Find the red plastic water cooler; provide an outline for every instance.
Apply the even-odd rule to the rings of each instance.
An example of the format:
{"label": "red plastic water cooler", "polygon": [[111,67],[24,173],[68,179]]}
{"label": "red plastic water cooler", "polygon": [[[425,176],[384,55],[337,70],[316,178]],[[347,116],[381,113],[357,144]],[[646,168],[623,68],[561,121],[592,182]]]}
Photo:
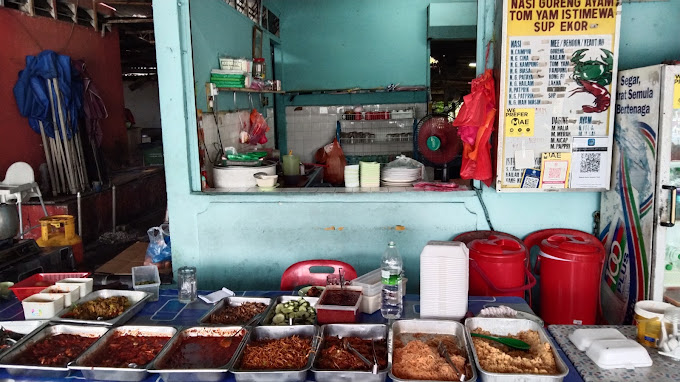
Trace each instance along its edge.
{"label": "red plastic water cooler", "polygon": [[535,273],[540,276],[540,315],[546,324],[595,325],[599,301],[600,279],[605,256],[603,244],[593,236],[581,231],[565,229],[549,229],[532,233],[525,238],[524,243],[529,250],[537,244],[540,251],[536,260]]}
{"label": "red plastic water cooler", "polygon": [[509,235],[497,234],[491,234],[487,238],[473,240],[467,244],[469,251],[470,262],[469,287],[469,296],[515,296],[524,298],[524,292],[535,285],[536,280],[528,269],[527,252],[521,241]]}

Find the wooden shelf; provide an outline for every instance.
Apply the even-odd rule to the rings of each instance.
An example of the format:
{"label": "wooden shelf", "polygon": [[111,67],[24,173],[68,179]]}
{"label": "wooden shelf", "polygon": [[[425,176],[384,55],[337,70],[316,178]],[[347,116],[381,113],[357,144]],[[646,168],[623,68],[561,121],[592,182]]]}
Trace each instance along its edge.
{"label": "wooden shelf", "polygon": [[282,94],[286,93],[284,91],[262,90],[253,89],[247,88],[230,88],[218,87],[218,91],[223,92],[221,91],[230,92],[235,92],[256,93],[267,93]]}

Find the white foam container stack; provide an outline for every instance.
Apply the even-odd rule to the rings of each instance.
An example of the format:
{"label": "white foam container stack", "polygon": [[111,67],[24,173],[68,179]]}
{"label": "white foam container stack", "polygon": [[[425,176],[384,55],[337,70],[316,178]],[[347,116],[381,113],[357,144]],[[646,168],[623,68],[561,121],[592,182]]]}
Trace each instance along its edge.
{"label": "white foam container stack", "polygon": [[[360,306],[360,311],[364,313],[371,314],[375,312],[381,308],[382,285],[381,276],[381,270],[378,268],[351,281],[351,285],[359,287],[362,287],[363,296]],[[402,294],[405,294],[407,278],[402,278],[401,283]]]}
{"label": "white foam container stack", "polygon": [[459,320],[465,316],[468,306],[469,270],[469,251],[464,243],[455,241],[429,241],[420,254],[420,318],[448,319]]}

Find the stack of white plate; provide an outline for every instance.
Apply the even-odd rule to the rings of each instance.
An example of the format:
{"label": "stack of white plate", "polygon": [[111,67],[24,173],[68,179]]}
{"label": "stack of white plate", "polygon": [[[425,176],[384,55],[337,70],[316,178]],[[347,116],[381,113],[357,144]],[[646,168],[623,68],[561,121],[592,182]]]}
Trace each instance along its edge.
{"label": "stack of white plate", "polygon": [[360,186],[359,179],[359,165],[347,165],[344,169],[344,175],[345,187],[352,188]]}
{"label": "stack of white plate", "polygon": [[382,171],[382,175],[381,178],[383,186],[397,186],[395,187],[404,186],[411,186],[413,183],[421,178],[422,168],[389,168]]}
{"label": "stack of white plate", "polygon": [[380,163],[374,162],[360,162],[360,187],[380,187]]}
{"label": "stack of white plate", "polygon": [[421,253],[420,260],[420,318],[436,318],[460,320],[464,317],[467,311],[468,303],[469,272],[469,251],[463,242],[447,241],[429,241]]}

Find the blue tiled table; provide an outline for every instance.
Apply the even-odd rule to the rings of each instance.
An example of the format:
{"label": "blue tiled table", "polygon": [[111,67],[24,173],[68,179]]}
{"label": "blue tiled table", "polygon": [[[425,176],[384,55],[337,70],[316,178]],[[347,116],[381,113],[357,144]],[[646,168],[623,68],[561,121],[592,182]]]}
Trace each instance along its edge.
{"label": "blue tiled table", "polygon": [[[146,304],[142,310],[125,324],[151,325],[193,326],[198,324],[198,320],[212,307],[199,299],[189,304],[182,304],[177,299],[177,291],[172,289],[161,289],[159,301]],[[523,299],[516,297],[469,297],[468,309],[474,314],[478,313],[486,304],[510,304],[513,308],[530,312],[530,308]],[[14,298],[0,302],[0,320],[23,320],[23,313],[21,303]],[[68,377],[60,379],[19,379],[11,376],[4,370],[0,370],[0,381],[65,381],[86,380],[80,372],[72,371]],[[419,295],[405,295],[404,319],[413,319],[419,317]],[[578,373],[563,351],[558,347],[559,353],[569,368],[569,373],[564,381],[570,382],[583,381]],[[291,293],[278,291],[249,291],[236,293],[240,296],[275,297]],[[379,311],[373,314],[361,314],[360,323],[387,323]],[[160,378],[152,374],[143,382],[156,382]],[[223,381],[235,381],[233,374],[227,374]],[[199,294],[207,294],[209,291],[200,291]],[[313,376],[310,371],[308,378],[312,380]]]}

